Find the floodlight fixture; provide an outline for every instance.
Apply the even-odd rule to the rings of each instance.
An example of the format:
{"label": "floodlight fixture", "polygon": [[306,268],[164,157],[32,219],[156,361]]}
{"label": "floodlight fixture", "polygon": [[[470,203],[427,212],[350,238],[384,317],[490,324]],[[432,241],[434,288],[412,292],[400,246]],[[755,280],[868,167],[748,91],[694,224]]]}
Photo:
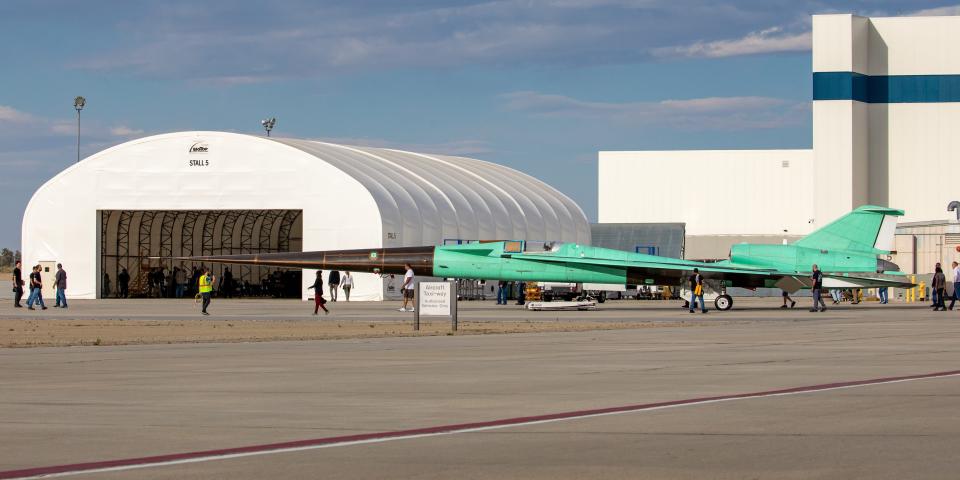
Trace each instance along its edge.
{"label": "floodlight fixture", "polygon": [[268,137],[269,137],[271,132],[275,125],[277,121],[275,117],[270,117],[272,118],[261,120],[261,124],[265,130]]}

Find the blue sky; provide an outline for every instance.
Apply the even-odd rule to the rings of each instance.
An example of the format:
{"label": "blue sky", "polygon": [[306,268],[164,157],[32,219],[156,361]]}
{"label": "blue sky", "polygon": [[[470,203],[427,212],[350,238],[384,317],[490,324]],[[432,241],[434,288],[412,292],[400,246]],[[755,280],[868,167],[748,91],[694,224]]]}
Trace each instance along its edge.
{"label": "blue sky", "polygon": [[810,14],[837,12],[867,15],[960,14],[957,3],[932,1],[854,1],[544,0],[440,1],[355,0],[350,2],[264,1],[58,1],[0,2],[0,59],[4,66],[0,83],[0,246],[19,247],[21,215],[35,188],[76,160],[74,96],[84,95],[82,156],[133,138],[163,132],[200,129],[260,133],[259,119],[277,116],[276,135],[471,156],[501,163],[534,175],[573,197],[593,220],[596,215],[596,156],[598,149],[807,148],[811,145],[810,104]]}

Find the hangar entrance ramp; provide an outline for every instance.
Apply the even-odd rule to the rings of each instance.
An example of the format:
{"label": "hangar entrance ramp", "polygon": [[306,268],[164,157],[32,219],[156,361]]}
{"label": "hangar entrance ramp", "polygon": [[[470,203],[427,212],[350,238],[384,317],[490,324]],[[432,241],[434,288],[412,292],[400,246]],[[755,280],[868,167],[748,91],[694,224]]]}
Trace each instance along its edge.
{"label": "hangar entrance ramp", "polygon": [[[254,297],[301,298],[301,271],[297,269],[273,268],[253,266],[205,265],[197,263],[148,258],[156,257],[245,254],[302,251],[302,210],[102,210],[97,212],[100,221],[98,298],[134,297],[154,297],[158,298],[193,297],[197,289],[198,268],[211,267],[217,278],[215,288],[219,297],[249,296]],[[185,287],[178,291],[176,279],[181,279]]]}

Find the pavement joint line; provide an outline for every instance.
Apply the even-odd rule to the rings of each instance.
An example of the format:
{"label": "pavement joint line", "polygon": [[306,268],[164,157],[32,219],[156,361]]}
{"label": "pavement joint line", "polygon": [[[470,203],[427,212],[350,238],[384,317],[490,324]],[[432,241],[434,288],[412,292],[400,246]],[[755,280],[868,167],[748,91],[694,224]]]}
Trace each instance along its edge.
{"label": "pavement joint line", "polygon": [[960,370],[952,370],[931,373],[822,384],[746,393],[668,401],[556,413],[450,425],[303,440],[211,450],[143,457],[0,471],[0,480],[20,480],[53,478],[87,474],[113,472],[155,467],[178,465],[263,455],[407,440],[445,435],[480,432],[501,429],[639,412],[760,398],[777,397],[932,379],[960,376]]}

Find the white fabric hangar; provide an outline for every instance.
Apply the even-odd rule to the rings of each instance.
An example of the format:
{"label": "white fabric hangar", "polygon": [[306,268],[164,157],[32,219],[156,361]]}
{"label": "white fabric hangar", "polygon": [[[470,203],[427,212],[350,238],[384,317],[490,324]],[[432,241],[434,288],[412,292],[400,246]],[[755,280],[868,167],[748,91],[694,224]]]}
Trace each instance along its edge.
{"label": "white fabric hangar", "polygon": [[[131,288],[147,288],[146,272],[153,268],[171,268],[183,265],[148,257],[431,245],[470,240],[517,239],[590,243],[590,226],[583,212],[571,199],[537,179],[504,166],[468,158],[417,153],[381,148],[347,146],[309,140],[263,137],[222,132],[200,131],[165,134],[138,139],[101,151],[64,170],[37,190],[24,212],[22,244],[25,265],[62,263],[69,276],[67,294],[72,298],[97,298],[115,294],[117,273],[127,267],[131,276]],[[398,281],[369,274],[356,274],[352,300],[378,300],[391,297]],[[272,272],[263,269],[236,266],[236,280],[257,284]],[[315,272],[304,270],[296,296],[308,299]]]}

